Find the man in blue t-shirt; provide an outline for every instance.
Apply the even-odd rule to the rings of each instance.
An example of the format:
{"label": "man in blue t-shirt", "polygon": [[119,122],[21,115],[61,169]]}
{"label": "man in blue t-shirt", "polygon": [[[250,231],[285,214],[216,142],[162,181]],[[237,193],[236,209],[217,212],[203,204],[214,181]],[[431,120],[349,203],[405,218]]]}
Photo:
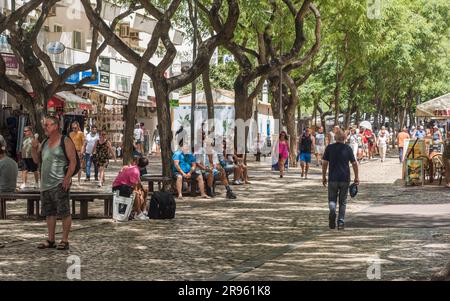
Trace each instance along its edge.
{"label": "man in blue t-shirt", "polygon": [[423,138],[426,136],[426,132],[424,131],[424,127],[422,126],[420,126],[418,132],[417,130],[414,136],[414,138],[422,139]]}
{"label": "man in blue t-shirt", "polygon": [[[358,165],[356,161],[352,150],[350,146],[345,144],[346,135],[340,128],[335,135],[336,143],[327,146],[323,157],[323,165],[322,169],[323,181],[323,185],[326,186],[328,182],[328,197],[330,213],[329,214],[329,225],[330,229],[334,229],[336,226],[336,211],[337,199],[339,195],[339,206],[338,229],[340,230],[344,229],[344,222],[348,190],[350,183],[350,172],[349,163],[351,161],[355,177],[354,182],[355,184],[359,185],[358,169]],[[326,176],[328,166],[329,164],[329,182]]]}
{"label": "man in blue t-shirt", "polygon": [[182,183],[183,179],[190,180],[197,180],[201,195],[204,198],[211,198],[206,195],[204,185],[203,178],[199,174],[195,172],[196,168],[196,158],[190,153],[189,146],[185,145],[179,150],[174,153],[172,158],[174,163],[173,168],[173,174],[176,181],[176,186],[178,194],[178,198],[182,198]]}

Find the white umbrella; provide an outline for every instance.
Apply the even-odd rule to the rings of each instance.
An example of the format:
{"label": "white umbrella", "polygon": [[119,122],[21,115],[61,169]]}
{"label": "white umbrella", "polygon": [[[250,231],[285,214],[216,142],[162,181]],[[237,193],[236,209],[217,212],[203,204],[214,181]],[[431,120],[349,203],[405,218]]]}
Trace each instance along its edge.
{"label": "white umbrella", "polygon": [[363,128],[368,129],[372,130],[372,126],[370,122],[368,121],[363,121],[360,123],[360,127],[365,127]]}

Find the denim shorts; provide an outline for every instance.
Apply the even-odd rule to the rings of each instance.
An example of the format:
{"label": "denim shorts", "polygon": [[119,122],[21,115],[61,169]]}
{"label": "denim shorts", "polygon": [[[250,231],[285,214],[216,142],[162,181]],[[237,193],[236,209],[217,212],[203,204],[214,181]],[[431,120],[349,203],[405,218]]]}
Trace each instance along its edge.
{"label": "denim shorts", "polygon": [[41,191],[41,209],[42,215],[47,216],[54,216],[65,217],[71,215],[70,208],[70,188],[68,191],[64,191],[61,183],[56,187],[45,191]]}

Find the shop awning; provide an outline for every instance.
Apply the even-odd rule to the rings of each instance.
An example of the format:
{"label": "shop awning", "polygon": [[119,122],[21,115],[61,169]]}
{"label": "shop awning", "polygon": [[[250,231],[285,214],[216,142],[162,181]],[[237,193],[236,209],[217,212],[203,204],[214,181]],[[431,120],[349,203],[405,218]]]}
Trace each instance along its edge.
{"label": "shop awning", "polygon": [[66,109],[67,108],[77,108],[85,110],[89,110],[92,109],[92,102],[88,99],[83,98],[75,94],[65,91],[61,92],[56,93],[56,96],[64,101]]}
{"label": "shop awning", "polygon": [[427,117],[439,119],[450,119],[450,93],[446,94],[418,105],[416,109],[416,117]]}
{"label": "shop awning", "polygon": [[[143,107],[156,108],[156,98],[153,96],[148,96],[146,97],[138,97],[138,101],[137,106],[139,107]],[[126,94],[126,99],[124,103],[122,104],[126,105],[128,104],[128,100],[129,94]]]}
{"label": "shop awning", "polygon": [[127,101],[127,97],[123,95],[109,90],[105,90],[92,88],[90,90],[99,94],[101,94],[107,97],[116,99],[122,101],[122,102]]}

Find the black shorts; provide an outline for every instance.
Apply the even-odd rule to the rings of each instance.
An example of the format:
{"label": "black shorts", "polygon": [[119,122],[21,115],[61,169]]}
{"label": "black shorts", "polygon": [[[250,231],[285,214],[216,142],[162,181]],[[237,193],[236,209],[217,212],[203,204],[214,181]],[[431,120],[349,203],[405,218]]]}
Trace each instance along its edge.
{"label": "black shorts", "polygon": [[133,187],[126,185],[121,185],[112,188],[113,194],[115,191],[119,191],[119,196],[126,197],[130,197],[133,192]]}
{"label": "black shorts", "polygon": [[36,172],[38,170],[38,166],[37,165],[33,160],[32,158],[24,158],[23,160],[24,166],[24,170],[25,170],[29,172]]}

